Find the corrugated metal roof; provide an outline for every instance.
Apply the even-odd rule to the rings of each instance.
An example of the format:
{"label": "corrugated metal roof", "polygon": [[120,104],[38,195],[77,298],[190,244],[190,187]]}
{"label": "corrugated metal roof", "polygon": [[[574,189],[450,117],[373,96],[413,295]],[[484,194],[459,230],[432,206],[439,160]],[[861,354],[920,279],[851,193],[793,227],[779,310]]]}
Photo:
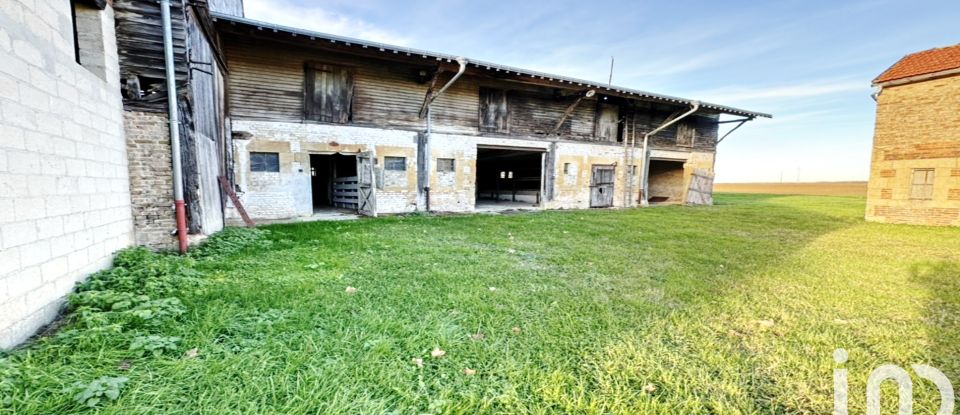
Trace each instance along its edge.
{"label": "corrugated metal roof", "polygon": [[[386,44],[278,25],[235,16],[216,13],[210,13],[215,21],[224,21],[236,25],[243,25],[260,30],[269,30],[275,32],[282,32],[295,36],[301,36],[312,40],[343,44],[347,46],[357,46],[368,49],[375,49],[381,52],[414,56],[441,61],[454,62],[459,56],[452,55]],[[653,93],[619,86],[605,85],[590,81],[535,71],[471,59],[465,56],[470,66],[486,70],[518,75],[565,84],[635,96],[642,98],[669,103],[692,105],[695,100]],[[772,118],[773,115],[716,104],[701,102],[701,107],[715,110],[722,113],[752,117]]]}

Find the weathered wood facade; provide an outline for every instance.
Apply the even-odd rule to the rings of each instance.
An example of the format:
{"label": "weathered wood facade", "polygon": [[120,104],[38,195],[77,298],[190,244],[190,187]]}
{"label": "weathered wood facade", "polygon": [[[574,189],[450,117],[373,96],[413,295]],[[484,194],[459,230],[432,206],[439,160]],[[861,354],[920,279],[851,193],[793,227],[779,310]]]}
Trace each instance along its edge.
{"label": "weathered wood facade", "polygon": [[[219,38],[210,16],[211,11],[242,15],[241,0],[171,0],[171,17],[181,141],[181,158],[183,162],[183,181],[189,232],[196,234],[210,234],[222,228],[224,200],[216,177],[223,175],[232,180],[232,154],[225,98],[226,64],[221,51]],[[122,90],[127,125],[140,125],[144,119],[164,122],[167,118],[167,94],[161,9],[159,2],[144,0],[115,0],[114,4]],[[169,175],[169,168],[165,171],[150,160],[159,152],[170,151],[168,139],[165,143],[146,149],[142,143],[132,142],[128,156],[131,160],[131,184],[135,194],[147,193],[149,189],[136,189],[150,186],[154,175]],[[168,227],[172,220],[157,220],[154,216],[173,216],[173,211],[168,209],[173,199],[154,196],[134,201],[136,225],[145,235],[150,227]],[[161,240],[137,240],[148,245],[165,246],[171,238],[160,236]]]}
{"label": "weathered wood facade", "polygon": [[[291,40],[282,42],[262,38],[254,33],[239,33],[221,24],[225,52],[231,73],[230,94],[230,116],[239,119],[285,122],[315,122],[304,111],[306,66],[319,62],[349,69],[352,76],[353,98],[350,122],[339,122],[358,126],[400,128],[419,131],[424,129],[425,120],[419,117],[420,108],[428,88],[424,73],[432,74],[438,66],[435,61],[412,63],[392,61],[317,47],[317,42]],[[556,123],[577,96],[575,91],[488,76],[479,71],[469,71],[448,90],[433,108],[433,124],[438,130],[465,134],[527,137],[545,139],[563,139],[610,144],[623,143],[624,123],[639,135],[653,130],[681,106],[631,100],[615,96],[598,94],[595,98],[583,100],[565,120],[557,134],[552,134]],[[652,143],[661,148],[714,150],[717,137],[719,111],[705,110],[695,116],[652,136]],[[481,106],[495,105],[494,100],[508,111],[498,120],[481,121]],[[693,135],[684,142],[678,140],[677,128],[685,128]],[[451,68],[440,76],[440,85],[449,80],[455,70]],[[605,132],[598,131],[598,125],[605,121],[613,123]]]}
{"label": "weathered wood facade", "polygon": [[[452,57],[277,27],[228,16],[214,15],[230,75],[228,85],[229,116],[234,123],[234,136],[242,139],[236,150],[238,184],[256,216],[259,205],[270,211],[266,218],[312,214],[308,201],[292,193],[309,192],[309,178],[299,178],[310,162],[304,154],[355,153],[374,150],[382,166],[383,157],[411,156],[409,179],[382,192],[397,197],[395,203],[379,203],[381,214],[426,209],[472,211],[479,193],[477,176],[477,148],[496,146],[543,153],[539,189],[527,185],[540,207],[589,207],[592,165],[610,165],[614,176],[608,184],[616,193],[609,206],[634,206],[640,198],[642,181],[635,175],[646,168],[638,147],[645,136],[690,108],[692,101],[617,88],[474,62],[426,110],[430,95],[455,78],[459,65]],[[650,136],[650,157],[680,161],[688,184],[694,170],[712,172],[721,113],[751,118],[766,115],[705,103],[698,111]],[[252,174],[243,160],[252,151],[277,151],[284,166],[276,177]],[[448,181],[433,166],[450,163],[457,164]],[[677,191],[670,202],[685,202],[686,188]],[[292,209],[272,210],[281,201]],[[508,180],[513,171],[503,170],[501,179]],[[390,176],[380,167],[379,176]]]}

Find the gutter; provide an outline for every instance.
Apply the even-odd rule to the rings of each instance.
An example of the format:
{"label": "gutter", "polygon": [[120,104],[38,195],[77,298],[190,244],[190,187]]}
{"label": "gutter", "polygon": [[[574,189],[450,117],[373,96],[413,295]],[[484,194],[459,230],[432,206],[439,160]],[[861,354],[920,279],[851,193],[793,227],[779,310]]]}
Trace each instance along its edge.
{"label": "gutter", "polygon": [[699,110],[701,104],[700,101],[693,101],[691,109],[679,116],[667,121],[652,131],[649,132],[644,135],[642,148],[643,166],[642,170],[643,176],[641,180],[642,188],[641,206],[649,206],[648,180],[649,172],[649,138],[670,126],[694,113]]}
{"label": "gutter", "polygon": [[181,255],[187,252],[187,235],[185,209],[183,193],[181,149],[179,130],[179,115],[177,103],[177,91],[175,75],[170,4],[170,0],[161,0],[160,4],[162,21],[165,69],[167,88],[169,129],[171,148],[172,169],[176,222],[176,232],[178,240],[178,247]]}
{"label": "gutter", "polygon": [[435,93],[431,93],[429,98],[426,103],[426,131],[423,148],[423,166],[425,173],[423,176],[426,182],[422,188],[424,196],[424,204],[426,212],[430,212],[430,162],[431,158],[430,145],[430,137],[432,133],[432,103],[438,98],[465,73],[468,63],[467,58],[459,57],[455,59],[459,65],[458,71],[440,90]]}

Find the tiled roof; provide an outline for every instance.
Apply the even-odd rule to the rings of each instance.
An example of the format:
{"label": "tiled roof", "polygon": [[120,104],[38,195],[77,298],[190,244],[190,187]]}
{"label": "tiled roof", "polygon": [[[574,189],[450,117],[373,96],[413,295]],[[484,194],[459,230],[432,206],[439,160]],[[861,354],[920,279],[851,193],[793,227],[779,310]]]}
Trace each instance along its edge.
{"label": "tiled roof", "polygon": [[932,49],[910,54],[901,59],[875,79],[873,83],[882,83],[922,75],[935,73],[953,69],[960,69],[960,44],[952,46]]}

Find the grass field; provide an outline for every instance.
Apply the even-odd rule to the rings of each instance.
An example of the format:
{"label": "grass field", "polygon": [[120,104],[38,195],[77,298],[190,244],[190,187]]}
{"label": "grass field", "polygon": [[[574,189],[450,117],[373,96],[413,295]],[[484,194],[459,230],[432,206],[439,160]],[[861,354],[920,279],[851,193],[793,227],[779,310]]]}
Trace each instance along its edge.
{"label": "grass field", "polygon": [[[960,229],[928,228],[864,223],[862,198],[718,195],[716,206],[543,212],[498,216],[397,217],[345,222],[268,226],[269,234],[232,231],[185,259],[132,251],[120,257],[117,270],[94,277],[71,302],[74,311],[60,330],[0,359],[1,411],[18,414],[91,413],[111,414],[182,413],[593,413],[727,414],[831,413],[834,348],[849,351],[850,413],[864,413],[865,378],[879,364],[929,363],[960,383]],[[914,377],[915,413],[934,413],[939,401],[932,384]],[[892,408],[895,389],[887,384],[883,401]]]}
{"label": "grass field", "polygon": [[818,182],[796,183],[718,183],[715,187],[716,192],[727,193],[767,194],[782,195],[808,195],[831,196],[847,196],[866,197],[867,191],[867,182],[851,181],[853,182]]}

